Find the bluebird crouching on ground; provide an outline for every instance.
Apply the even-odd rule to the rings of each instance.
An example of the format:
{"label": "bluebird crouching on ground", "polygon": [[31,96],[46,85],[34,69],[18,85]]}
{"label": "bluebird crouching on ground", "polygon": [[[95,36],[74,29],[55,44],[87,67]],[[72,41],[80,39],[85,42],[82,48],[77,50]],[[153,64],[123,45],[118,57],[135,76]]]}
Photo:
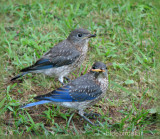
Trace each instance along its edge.
{"label": "bluebird crouching on ground", "polygon": [[54,104],[63,106],[68,108],[72,108],[78,110],[78,114],[86,120],[91,124],[94,125],[87,117],[88,113],[87,115],[83,110],[90,106],[94,104],[98,101],[105,96],[107,88],[108,88],[108,79],[107,68],[105,64],[101,62],[98,62],[94,63],[90,72],[72,81],[66,85],[51,92],[47,94],[35,97],[36,100],[40,100],[39,101],[25,105],[20,108],[25,108],[34,106],[46,103],[52,103]]}
{"label": "bluebird crouching on ground", "polygon": [[86,56],[88,49],[88,42],[91,37],[95,37],[96,35],[91,34],[88,30],[80,28],[81,29],[76,29],[71,32],[67,39],[54,46],[51,50],[46,53],[34,64],[33,65],[23,69],[19,72],[23,72],[11,79],[11,81],[15,80],[20,77],[26,75],[24,74],[33,73],[42,73],[49,76],[54,76],[58,78],[61,83],[63,83],[64,77],[68,78],[67,77],[68,74],[73,71],[78,67],[79,67],[84,60]]}

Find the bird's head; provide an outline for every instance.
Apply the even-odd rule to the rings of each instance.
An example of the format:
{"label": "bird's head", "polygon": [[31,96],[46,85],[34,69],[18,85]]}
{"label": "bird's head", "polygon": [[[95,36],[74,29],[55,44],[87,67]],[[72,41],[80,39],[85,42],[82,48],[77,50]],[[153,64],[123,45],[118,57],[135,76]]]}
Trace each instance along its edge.
{"label": "bird's head", "polygon": [[107,76],[107,68],[105,64],[101,62],[95,62],[93,65],[91,70],[89,71],[92,73],[97,77],[99,77],[106,78]]}
{"label": "bird's head", "polygon": [[68,40],[73,43],[76,44],[81,44],[89,41],[90,38],[95,37],[96,37],[96,34],[91,34],[88,30],[81,28],[77,29],[76,29],[71,32],[67,39]]}

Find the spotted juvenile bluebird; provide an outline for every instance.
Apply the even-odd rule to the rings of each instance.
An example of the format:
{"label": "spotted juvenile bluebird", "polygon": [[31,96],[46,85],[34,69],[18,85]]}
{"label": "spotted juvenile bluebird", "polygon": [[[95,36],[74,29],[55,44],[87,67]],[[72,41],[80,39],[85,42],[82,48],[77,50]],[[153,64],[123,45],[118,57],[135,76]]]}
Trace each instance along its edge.
{"label": "spotted juvenile bluebird", "polygon": [[73,71],[78,67],[79,67],[84,60],[86,56],[88,49],[88,42],[91,37],[95,37],[97,35],[95,34],[91,34],[88,30],[80,28],[81,29],[76,29],[71,32],[67,39],[61,42],[56,45],[46,53],[34,64],[33,65],[23,69],[19,72],[23,72],[10,80],[12,81],[26,74],[31,73],[42,73],[49,76],[54,76],[58,78],[61,83],[63,83],[63,80],[69,73]]}
{"label": "spotted juvenile bluebird", "polygon": [[46,103],[52,103],[58,105],[60,105],[64,107],[71,108],[75,109],[79,111],[78,114],[86,120],[91,124],[93,125],[93,123],[84,115],[87,115],[84,111],[86,108],[94,104],[98,101],[105,96],[107,88],[108,88],[108,79],[107,68],[105,64],[101,62],[97,62],[95,63],[94,63],[91,70],[86,74],[74,80],[60,88],[49,93],[44,95],[42,95],[35,97],[36,100],[40,100],[39,101],[27,104],[27,105],[21,107],[21,108],[25,108],[34,106]]}

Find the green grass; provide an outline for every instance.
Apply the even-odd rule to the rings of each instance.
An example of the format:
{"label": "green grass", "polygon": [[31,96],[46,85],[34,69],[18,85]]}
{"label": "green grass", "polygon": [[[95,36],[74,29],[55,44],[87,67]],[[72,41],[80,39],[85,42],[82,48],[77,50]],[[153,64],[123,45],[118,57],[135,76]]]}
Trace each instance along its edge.
{"label": "green grass", "polygon": [[[0,125],[0,129],[1,135],[42,135],[46,136],[55,135],[107,135],[111,136],[118,135],[160,135],[160,112],[159,108],[160,104],[160,99],[159,95],[160,89],[159,85],[160,73],[160,35],[159,26],[160,2],[157,0],[152,1],[146,0],[127,1],[123,0],[86,0],[77,1],[67,0],[30,1],[2,0],[0,3],[0,63],[1,68],[0,73]],[[101,123],[101,127],[92,126],[84,121],[75,113],[71,110],[57,106],[47,104],[23,110],[18,107],[25,103],[34,102],[33,97],[42,94],[47,93],[60,85],[57,81],[52,78],[37,74],[25,76],[23,79],[13,83],[10,82],[11,77],[19,73],[20,69],[30,65],[34,62],[47,51],[56,44],[66,38],[72,29],[82,27],[97,33],[97,37],[92,39],[89,44],[90,45],[87,58],[83,65],[69,76],[73,79],[87,72],[95,60],[99,60],[109,65],[109,87],[105,97],[97,104],[85,111],[95,111],[103,116],[97,120]]]}

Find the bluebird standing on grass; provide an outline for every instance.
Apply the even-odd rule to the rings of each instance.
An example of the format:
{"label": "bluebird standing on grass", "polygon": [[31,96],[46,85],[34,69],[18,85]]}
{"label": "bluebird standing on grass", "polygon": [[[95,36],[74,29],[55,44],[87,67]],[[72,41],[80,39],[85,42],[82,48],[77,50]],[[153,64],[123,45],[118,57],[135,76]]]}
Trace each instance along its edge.
{"label": "bluebird standing on grass", "polygon": [[95,34],[91,34],[88,30],[80,28],[81,29],[76,29],[71,32],[67,39],[54,46],[53,48],[46,53],[34,64],[33,65],[23,69],[19,72],[23,72],[11,79],[11,81],[15,80],[20,77],[26,75],[24,74],[33,73],[42,73],[49,76],[56,76],[62,84],[65,76],[68,80],[67,75],[81,65],[85,58],[88,50],[88,42],[91,37],[95,37],[97,35]]}
{"label": "bluebird standing on grass", "polygon": [[95,63],[94,63],[90,72],[72,81],[66,85],[51,92],[47,94],[35,97],[35,99],[39,100],[39,101],[32,103],[30,103],[26,105],[21,107],[21,108],[25,108],[34,106],[46,103],[52,103],[58,105],[65,106],[63,107],[73,108],[79,111],[78,114],[91,124],[94,125],[86,116],[89,115],[84,112],[84,109],[94,104],[98,101],[105,96],[107,88],[108,88],[108,79],[107,68],[105,64],[101,62],[97,62]]}

